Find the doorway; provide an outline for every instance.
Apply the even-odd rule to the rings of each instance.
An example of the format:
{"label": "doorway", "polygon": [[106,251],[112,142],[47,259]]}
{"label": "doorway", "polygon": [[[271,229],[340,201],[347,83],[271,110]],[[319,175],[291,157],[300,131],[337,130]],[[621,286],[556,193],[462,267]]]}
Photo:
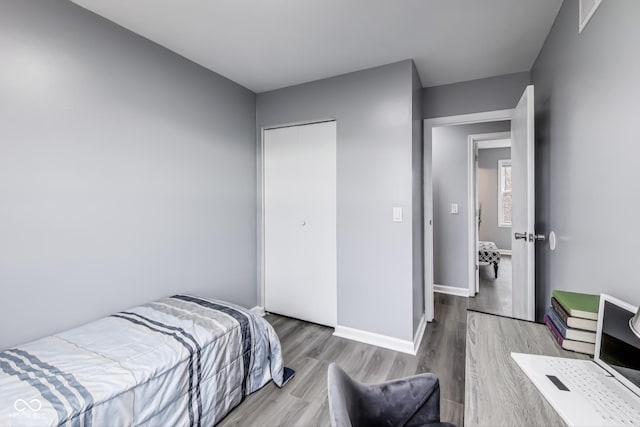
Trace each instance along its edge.
{"label": "doorway", "polygon": [[474,264],[468,268],[475,270],[475,275],[470,284],[468,307],[473,310],[511,317],[513,313],[512,306],[511,223],[512,192],[511,181],[511,132],[506,132],[469,135],[468,140],[469,155],[473,158],[472,167],[468,172],[469,182],[470,205],[474,206],[474,210],[469,210],[468,218],[470,234],[475,237],[469,239],[470,244],[469,253],[475,255],[470,259]]}
{"label": "doorway", "polygon": [[[436,292],[446,293],[473,298],[476,294],[476,282],[478,274],[477,227],[473,222],[476,215],[476,193],[474,159],[476,142],[469,139],[478,134],[503,135],[510,139],[510,120],[503,120],[480,123],[462,124],[434,127],[432,134],[432,173],[434,256],[434,288]],[[496,252],[495,259],[500,256]]]}
{"label": "doorway", "polygon": [[[464,268],[467,274],[467,281],[461,285],[457,283],[450,285],[434,284],[435,257],[440,255],[434,246],[434,241],[438,240],[435,220],[432,174],[432,169],[438,166],[432,163],[434,133],[435,129],[464,125],[502,121],[509,121],[511,126],[513,181],[514,195],[512,211],[513,215],[513,226],[511,235],[512,247],[512,303],[513,317],[535,321],[535,242],[543,237],[535,234],[534,133],[534,87],[528,85],[517,105],[512,109],[437,118],[424,120],[424,151],[425,173],[424,177],[425,247],[425,271],[429,273],[425,275],[425,311],[427,320],[433,320],[434,310],[434,291],[447,292],[453,290],[455,295],[470,296],[472,287],[475,282],[475,268]],[[467,266],[472,265],[470,259],[475,256],[476,248],[466,243],[464,253],[457,255],[463,258]],[[460,205],[454,201],[447,201],[446,207],[451,215],[460,215]],[[467,156],[467,167],[471,170],[474,157]],[[472,232],[467,228],[467,237],[475,232],[475,226],[471,225]]]}

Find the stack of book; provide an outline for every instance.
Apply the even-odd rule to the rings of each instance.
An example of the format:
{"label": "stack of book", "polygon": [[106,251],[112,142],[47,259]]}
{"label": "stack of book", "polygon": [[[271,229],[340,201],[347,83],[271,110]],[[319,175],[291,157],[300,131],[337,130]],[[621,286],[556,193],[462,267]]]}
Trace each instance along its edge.
{"label": "stack of book", "polygon": [[595,347],[599,300],[599,296],[565,291],[554,290],[552,294],[551,305],[547,310],[544,320],[556,340],[563,349],[594,355]]}

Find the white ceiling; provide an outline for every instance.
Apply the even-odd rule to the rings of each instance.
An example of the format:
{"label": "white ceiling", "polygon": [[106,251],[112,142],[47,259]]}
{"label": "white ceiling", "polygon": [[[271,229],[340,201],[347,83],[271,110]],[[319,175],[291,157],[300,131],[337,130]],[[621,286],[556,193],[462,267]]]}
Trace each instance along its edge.
{"label": "white ceiling", "polygon": [[82,6],[258,93],[411,58],[415,61],[424,87],[433,86],[529,70],[542,46],[563,0],[178,0],[71,0]]}

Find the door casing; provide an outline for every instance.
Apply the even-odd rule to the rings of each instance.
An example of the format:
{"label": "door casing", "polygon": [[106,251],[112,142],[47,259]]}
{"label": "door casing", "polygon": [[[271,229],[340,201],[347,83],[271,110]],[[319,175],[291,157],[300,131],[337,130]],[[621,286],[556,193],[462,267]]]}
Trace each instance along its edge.
{"label": "door casing", "polygon": [[509,144],[493,144],[494,148],[503,147],[510,147],[511,132],[496,132],[494,133],[473,134],[468,136],[468,183],[467,181],[468,206],[475,207],[474,212],[469,208],[467,218],[469,242],[468,252],[469,292],[469,297],[473,296],[478,292],[479,284],[478,255],[476,244],[478,240],[477,231],[477,209],[478,205],[477,186],[477,160],[476,162],[477,151],[482,142],[509,140]]}
{"label": "door casing", "polygon": [[[434,315],[433,258],[433,226],[432,222],[433,216],[432,181],[431,176],[424,175],[424,181],[424,234],[425,238],[424,247],[424,255],[425,271],[430,270],[430,274],[425,274],[424,286],[425,308],[425,317],[427,321],[433,321]],[[423,162],[431,162],[433,135],[433,127],[460,125],[501,121],[511,121],[515,109],[505,109],[492,111],[425,119],[423,129],[424,129],[423,142],[424,146],[423,157]],[[475,279],[464,292],[469,296],[469,291],[473,283],[475,295]],[[469,273],[469,277],[475,277],[475,263],[473,269]],[[468,156],[469,167],[473,166],[473,158]],[[474,258],[473,254],[470,259]]]}

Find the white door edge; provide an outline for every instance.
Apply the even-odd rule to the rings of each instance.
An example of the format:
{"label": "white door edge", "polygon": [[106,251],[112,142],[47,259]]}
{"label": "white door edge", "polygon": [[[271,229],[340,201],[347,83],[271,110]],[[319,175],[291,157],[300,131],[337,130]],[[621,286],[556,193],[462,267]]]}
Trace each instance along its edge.
{"label": "white door edge", "polygon": [[513,317],[532,321],[535,320],[535,241],[515,239],[514,233],[523,233],[527,236],[535,233],[535,132],[534,89],[533,85],[527,85],[517,105],[512,128],[512,173],[514,198],[513,203],[512,247],[513,295]]}

